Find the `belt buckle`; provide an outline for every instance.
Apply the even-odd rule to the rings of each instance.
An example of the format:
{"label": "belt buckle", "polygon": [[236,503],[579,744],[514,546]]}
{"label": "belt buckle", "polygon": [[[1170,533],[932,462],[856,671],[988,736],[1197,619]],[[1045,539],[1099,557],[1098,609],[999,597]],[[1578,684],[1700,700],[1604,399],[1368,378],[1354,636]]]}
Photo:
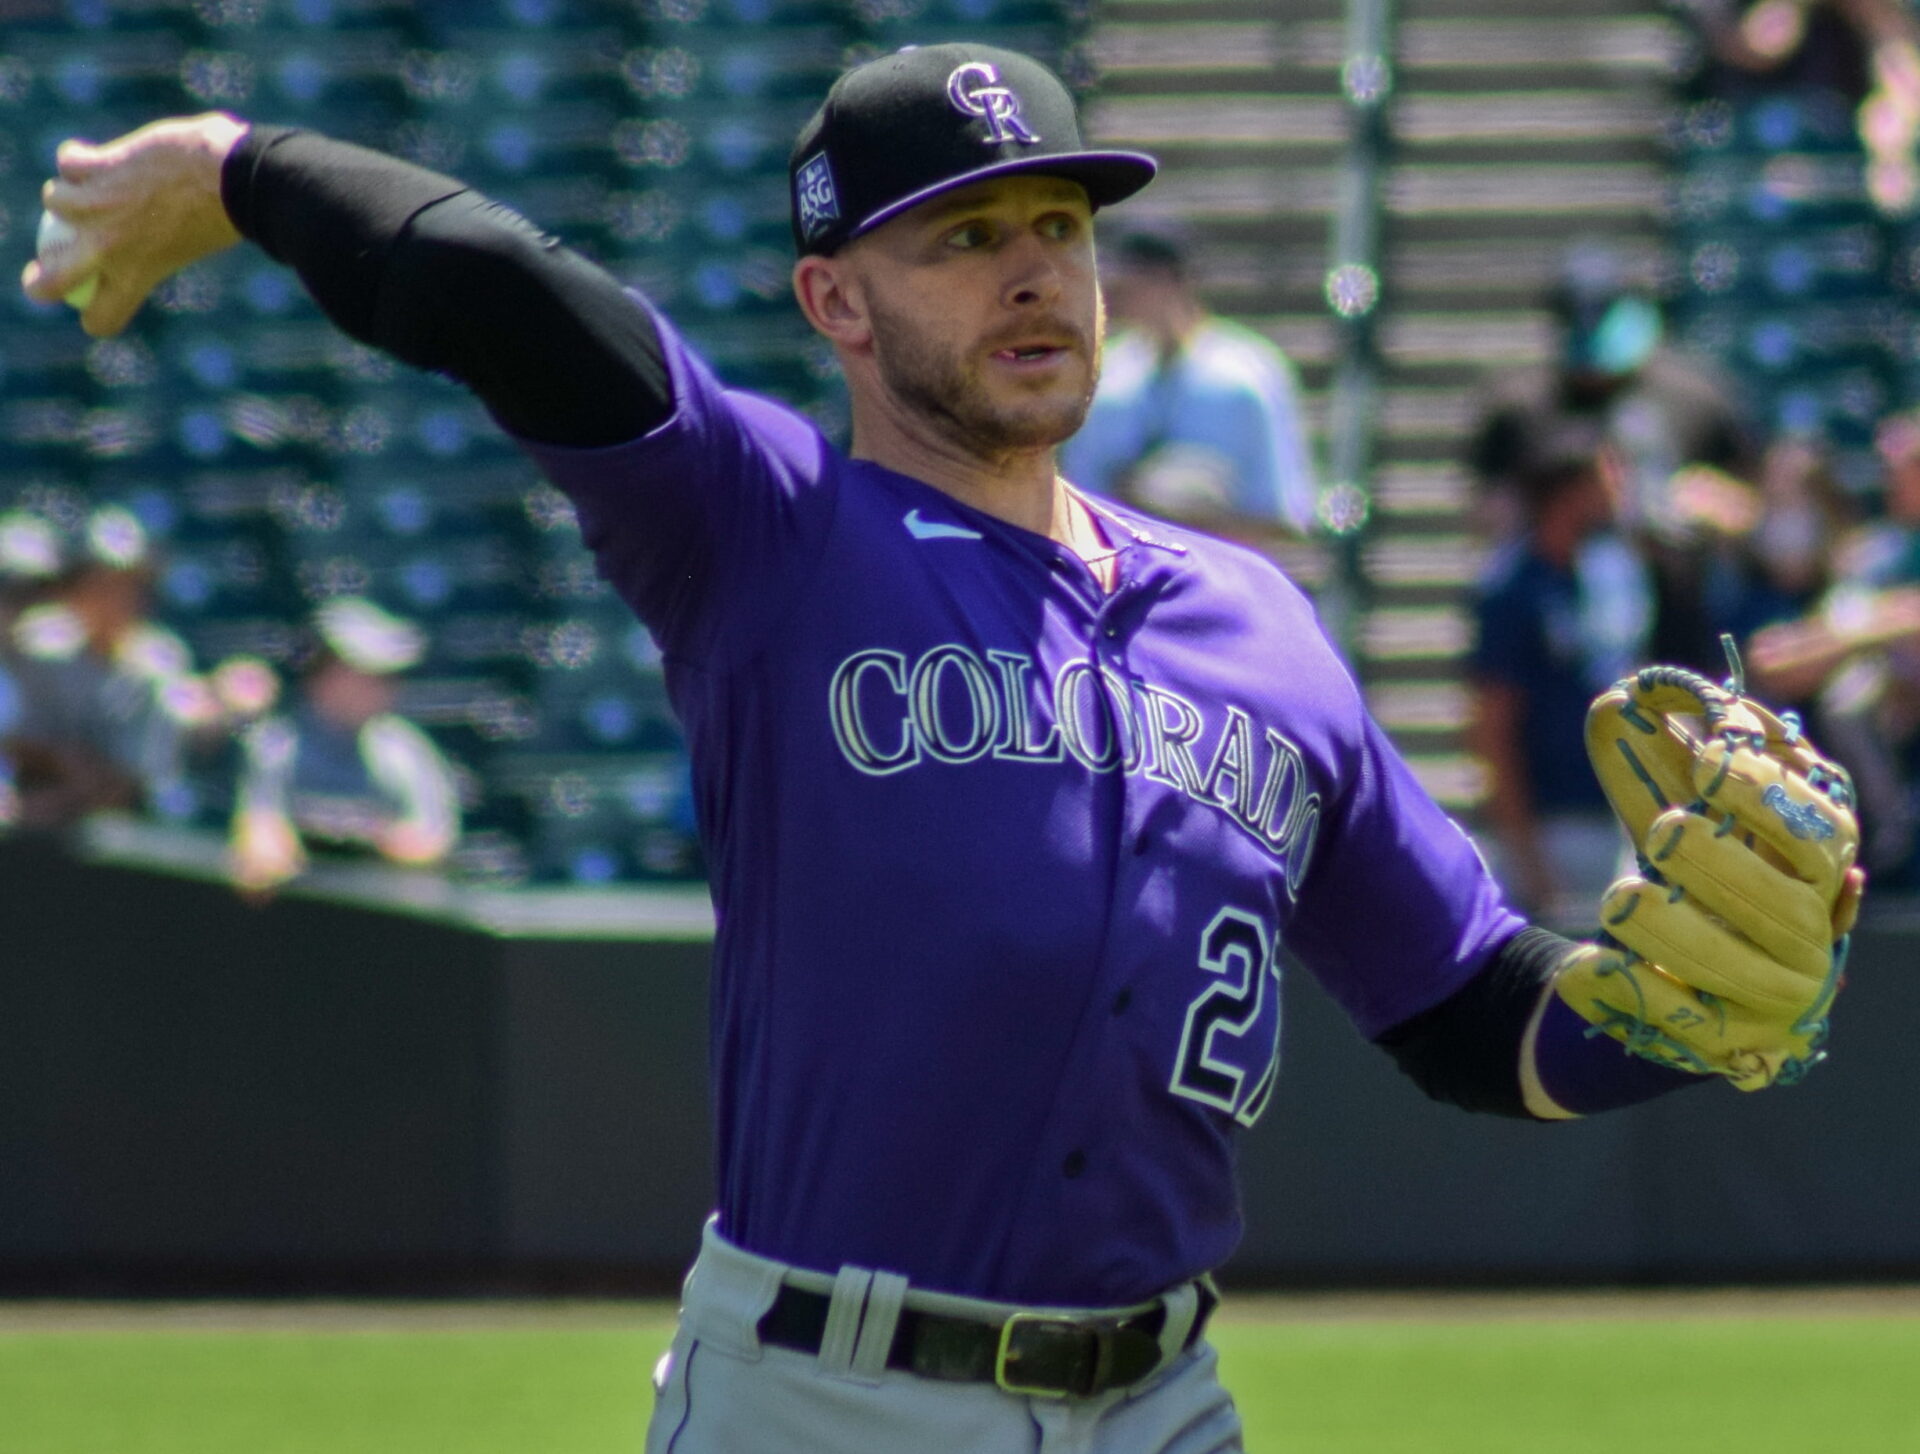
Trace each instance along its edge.
{"label": "belt buckle", "polygon": [[[1020,1311],[1011,1314],[1002,1326],[994,1366],[994,1383],[1002,1390],[1012,1395],[1057,1398],[1090,1395],[1099,1385],[1099,1381],[1111,1357],[1111,1343],[1108,1330],[1095,1323],[1061,1314]],[[1009,1367],[1025,1355],[1016,1345],[1024,1330],[1036,1336],[1039,1344],[1081,1341],[1089,1337],[1094,1340],[1093,1356],[1083,1378],[1075,1387],[1016,1383]]]}

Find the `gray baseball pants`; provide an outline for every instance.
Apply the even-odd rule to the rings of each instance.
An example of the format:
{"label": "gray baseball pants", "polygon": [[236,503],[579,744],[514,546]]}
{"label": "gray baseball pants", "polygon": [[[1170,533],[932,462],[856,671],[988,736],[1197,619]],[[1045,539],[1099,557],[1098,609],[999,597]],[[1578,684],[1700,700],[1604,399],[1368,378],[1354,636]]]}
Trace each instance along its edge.
{"label": "gray baseball pants", "polygon": [[[847,1267],[835,1277],[788,1267],[732,1247],[708,1224],[698,1260],[687,1280],[677,1335],[655,1372],[656,1401],[645,1454],[1237,1454],[1244,1449],[1238,1412],[1217,1379],[1215,1351],[1202,1339],[1139,1384],[1086,1399],[1012,1395],[991,1384],[940,1381],[883,1366],[902,1305],[951,1314],[1005,1318],[1011,1306],[918,1291],[895,1275]],[[760,1344],[756,1328],[784,1281],[833,1297],[819,1354]],[[1191,1326],[1197,1299],[1190,1287],[1170,1296],[1162,1346],[1178,1350]]]}

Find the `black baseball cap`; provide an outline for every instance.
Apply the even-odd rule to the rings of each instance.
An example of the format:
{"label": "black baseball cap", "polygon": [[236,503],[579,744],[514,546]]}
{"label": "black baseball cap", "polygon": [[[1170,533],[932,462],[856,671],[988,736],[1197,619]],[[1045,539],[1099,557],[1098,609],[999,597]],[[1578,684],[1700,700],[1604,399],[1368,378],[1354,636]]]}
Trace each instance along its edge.
{"label": "black baseball cap", "polygon": [[1095,208],[1120,201],[1144,187],[1157,171],[1152,157],[1131,151],[1087,149],[1083,144],[1074,102],[1065,85],[1045,66],[1023,54],[983,44],[950,43],[902,49],[844,72],[798,137],[789,161],[793,234],[798,253],[825,254],[927,199],[985,178],[1028,173],[1061,176],[1082,184]]}

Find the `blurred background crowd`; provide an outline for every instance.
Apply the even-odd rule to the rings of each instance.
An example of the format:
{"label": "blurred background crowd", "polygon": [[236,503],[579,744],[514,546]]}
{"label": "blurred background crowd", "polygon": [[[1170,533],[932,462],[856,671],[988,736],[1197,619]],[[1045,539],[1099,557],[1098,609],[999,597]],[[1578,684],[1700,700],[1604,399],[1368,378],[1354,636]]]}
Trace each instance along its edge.
{"label": "blurred background crowd", "polygon": [[[787,297],[785,160],[791,135],[843,64],[896,45],[968,36],[1041,54],[1085,92],[1093,134],[1160,153],[1163,179],[1102,233],[1115,336],[1089,427],[1064,455],[1070,478],[1268,549],[1318,592],[1380,716],[1438,797],[1464,814],[1524,906],[1577,928],[1620,850],[1580,745],[1585,703],[1631,665],[1659,658],[1725,677],[1731,635],[1751,684],[1849,763],[1865,796],[1868,861],[1883,888],[1914,884],[1920,768],[1920,364],[1912,304],[1920,279],[1920,27],[1904,0],[1568,0],[1550,13],[1513,3],[1145,0],[0,0],[0,237],[24,263],[54,145],[208,107],[321,129],[443,168],[512,203],[658,300],[734,385],[776,394],[844,433],[845,401]],[[175,279],[122,339],[88,341],[65,309],[0,301],[0,814],[17,833],[56,831],[103,810],[224,834],[238,882],[257,891],[294,877],[313,853],[357,853],[500,885],[699,878],[685,764],[651,640],[594,576],[567,509],[455,387],[399,369],[333,332],[283,269],[246,248]],[[1370,14],[1392,63],[1356,64],[1354,17]]]}
{"label": "blurred background crowd", "polygon": [[1920,414],[1913,411],[1915,136],[1920,130],[1920,28],[1899,0],[1703,2],[1681,8],[1692,47],[1669,116],[1674,187],[1654,268],[1638,276],[1620,246],[1590,237],[1571,243],[1546,298],[1553,338],[1544,362],[1491,378],[1477,406],[1465,452],[1483,535],[1494,545],[1475,595],[1470,739],[1487,767],[1484,819],[1495,861],[1518,901],[1573,927],[1620,868],[1620,839],[1580,749],[1585,702],[1637,662],[1675,662],[1718,678],[1737,672],[1770,703],[1795,714],[1853,770],[1864,802],[1865,860],[1881,889],[1912,886],[1920,656],[1914,551],[1920,519]]}

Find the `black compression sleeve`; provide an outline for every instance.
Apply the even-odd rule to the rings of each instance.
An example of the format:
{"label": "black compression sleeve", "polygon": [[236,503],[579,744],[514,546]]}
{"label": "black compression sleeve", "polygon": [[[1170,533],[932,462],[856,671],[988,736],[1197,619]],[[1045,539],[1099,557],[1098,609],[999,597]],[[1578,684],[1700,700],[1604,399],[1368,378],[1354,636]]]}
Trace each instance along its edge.
{"label": "black compression sleeve", "polygon": [[506,429],[529,440],[597,448],[634,439],[672,415],[672,391],[659,336],[650,316],[605,271],[543,234],[516,213],[437,173],[357,146],[287,128],[255,126],[227,158],[222,175],[222,200],[238,231],[294,270],[327,316],[346,333],[422,368],[444,373],[469,385]]}
{"label": "black compression sleeve", "polygon": [[1473,1111],[1532,1119],[1524,1103],[1520,1077],[1520,1051],[1525,1032],[1543,990],[1560,961],[1577,946],[1571,941],[1543,929],[1528,927],[1505,943],[1482,971],[1446,1001],[1384,1032],[1376,1040],[1429,1097]]}

